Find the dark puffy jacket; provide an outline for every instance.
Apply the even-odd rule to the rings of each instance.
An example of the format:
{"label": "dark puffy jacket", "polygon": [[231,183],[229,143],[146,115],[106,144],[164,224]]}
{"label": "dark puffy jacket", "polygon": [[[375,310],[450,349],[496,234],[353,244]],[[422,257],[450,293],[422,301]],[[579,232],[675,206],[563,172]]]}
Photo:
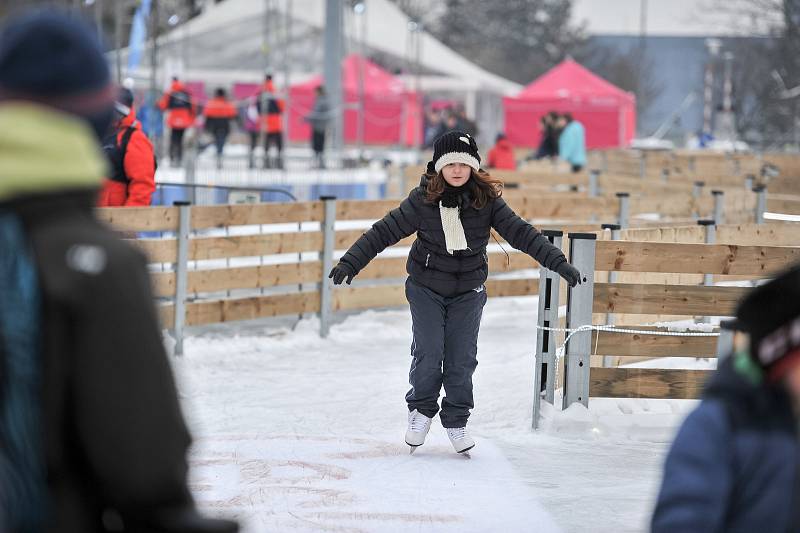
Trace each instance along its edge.
{"label": "dark puffy jacket", "polygon": [[792,406],[788,394],[781,389],[753,383],[746,374],[748,356],[741,354],[726,358],[709,384],[699,407],[689,415],[679,431],[666,460],[663,482],[652,520],[652,533],[706,532],[710,533],[795,532],[800,530],[797,514],[800,510],[798,486],[798,472],[800,448]]}
{"label": "dark puffy jacket", "polygon": [[[104,169],[102,152],[86,126],[74,118],[31,104],[0,105],[0,159],[3,163],[0,179],[0,232],[16,249],[0,248],[0,257],[19,256],[35,275],[35,285],[0,267],[0,283],[13,289],[0,292],[0,308],[11,306],[28,326],[20,331],[13,321],[0,321],[0,398],[4,408],[0,416],[0,472],[17,471],[19,476],[0,476],[1,504],[18,501],[25,508],[0,511],[0,532],[34,531],[96,533],[104,531],[104,515],[113,526],[121,518],[126,533],[220,531],[198,517],[187,484],[187,453],[191,439],[182,415],[152,296],[145,256],[97,220],[92,209]],[[26,380],[38,384],[32,393],[22,394],[17,384]],[[11,300],[25,284],[25,302]],[[21,456],[26,460],[8,468],[8,462]],[[25,362],[27,374],[13,371]],[[8,443],[24,442],[25,447],[8,447]],[[10,417],[5,407],[18,406]],[[19,526],[34,520],[39,527]],[[25,494],[43,495],[34,500]]]}
{"label": "dark puffy jacket", "polygon": [[343,256],[342,261],[350,265],[357,272],[361,270],[381,251],[416,232],[417,237],[412,246],[407,260],[407,272],[414,281],[444,296],[454,296],[479,287],[486,281],[488,273],[488,261],[486,250],[492,227],[513,247],[526,253],[551,270],[566,260],[561,250],[554,246],[536,229],[517,215],[502,198],[491,201],[481,209],[474,209],[466,192],[460,199],[460,215],[468,246],[468,250],[457,250],[451,255],[446,249],[444,233],[438,204],[430,203],[425,200],[427,178],[423,176],[421,182],[398,207],[390,212],[357,240]]}

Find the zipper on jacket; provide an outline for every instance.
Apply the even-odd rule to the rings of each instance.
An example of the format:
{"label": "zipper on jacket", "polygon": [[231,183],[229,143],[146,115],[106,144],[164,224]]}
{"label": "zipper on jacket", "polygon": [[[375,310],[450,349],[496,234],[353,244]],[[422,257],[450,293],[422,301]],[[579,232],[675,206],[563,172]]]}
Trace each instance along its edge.
{"label": "zipper on jacket", "polygon": [[425,266],[427,268],[429,263],[430,255],[430,253],[428,253],[426,257]]}

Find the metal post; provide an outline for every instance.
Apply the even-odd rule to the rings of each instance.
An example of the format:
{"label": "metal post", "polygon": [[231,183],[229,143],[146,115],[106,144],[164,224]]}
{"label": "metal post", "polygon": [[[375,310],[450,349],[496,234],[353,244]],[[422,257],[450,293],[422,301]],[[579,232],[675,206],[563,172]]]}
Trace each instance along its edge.
{"label": "metal post", "polygon": [[[699,199],[702,194],[703,187],[705,186],[705,181],[695,181],[692,193],[692,198],[696,205],[698,199]],[[692,218],[698,219],[700,215],[697,209],[697,206],[695,205],[695,209],[693,209]]]}
{"label": "metal post", "polygon": [[642,151],[640,155],[640,167],[639,171],[641,180],[646,178],[647,170],[647,153],[643,151]]}
{"label": "metal post", "polygon": [[589,197],[595,198],[599,196],[599,179],[600,171],[596,169],[592,169],[589,174]]}
{"label": "metal post", "polygon": [[114,23],[115,56],[117,83],[118,85],[122,85],[123,78],[122,69],[122,42],[123,22],[122,20],[125,6],[123,0],[117,0],[114,4],[115,8]]}
{"label": "metal post", "polygon": [[197,144],[199,141],[199,136],[195,133],[189,138],[184,156],[184,162],[185,182],[189,185],[188,189],[189,201],[194,204],[196,204],[196,188],[193,186],[196,182],[196,170]]}
{"label": "metal post", "polygon": [[[703,220],[698,220],[698,224],[705,227],[705,244],[715,244],[716,228],[715,221],[705,219]],[[713,275],[708,273],[703,275],[703,285],[708,287],[713,286]],[[712,319],[708,316],[704,316],[702,320],[703,323],[710,323]]]}
{"label": "metal post", "polygon": [[618,223],[621,229],[626,229],[629,227],[630,209],[630,197],[629,193],[625,192],[617,192],[616,195],[619,201],[618,219]]}
{"label": "metal post", "polygon": [[711,190],[714,200],[714,209],[713,218],[716,224],[719,225],[724,223],[724,191],[720,190]]}
{"label": "metal post", "polygon": [[[592,324],[594,272],[596,241],[596,233],[570,233],[570,263],[581,272],[582,277],[581,284],[568,289],[567,302],[567,329],[573,329]],[[565,359],[563,408],[565,409],[577,401],[588,407],[591,345],[591,331],[582,331],[573,335],[567,344]]]}
{"label": "metal post", "polygon": [[191,203],[183,201],[177,201],[172,204],[179,208],[179,223],[177,237],[177,259],[175,273],[176,278],[175,285],[173,334],[175,341],[174,355],[183,355],[183,343],[185,319],[188,269],[188,258],[189,238],[191,223]]}
{"label": "metal post", "polygon": [[765,219],[764,214],[766,211],[766,197],[767,191],[766,186],[762,185],[756,185],[752,190],[757,196],[755,215],[755,224],[763,224]]}
{"label": "metal post", "polygon": [[[610,230],[611,241],[615,241],[620,240],[621,229],[619,224],[602,224],[601,228],[604,230]],[[608,283],[617,283],[618,274],[616,271],[609,271],[608,276]],[[614,325],[615,321],[615,313],[606,313],[606,325]],[[603,367],[611,367],[612,356],[603,356]]]}
{"label": "metal post", "polygon": [[716,352],[717,361],[718,365],[726,357],[732,354],[734,350],[734,338],[737,327],[737,322],[734,320],[722,320],[720,323],[720,329],[717,343]]}
{"label": "metal post", "polygon": [[[537,429],[540,414],[541,392],[545,390],[545,401],[554,404],[554,399],[556,368],[556,337],[555,332],[538,329],[537,334],[534,376],[532,428]],[[543,327],[558,327],[559,291],[559,275],[541,266],[540,270],[537,324]],[[556,247],[561,248],[563,232],[555,230],[545,230],[541,233]],[[541,387],[544,379],[545,386]]]}
{"label": "metal post", "polygon": [[341,67],[342,57],[342,41],[343,9],[342,0],[326,0],[326,15],[324,33],[324,77],[326,91],[330,98],[331,110],[331,146],[335,152],[340,152],[343,147],[343,108],[344,98],[342,92]]}
{"label": "metal post", "polygon": [[753,174],[748,174],[745,178],[745,189],[748,191],[752,191],[753,188],[755,183],[755,175]]}
{"label": "metal post", "polygon": [[332,310],[332,280],[328,278],[328,274],[333,266],[333,252],[335,245],[336,196],[323,196],[319,198],[324,204],[324,218],[322,227],[323,231],[323,248],[321,260],[322,264],[322,272],[320,290],[320,337],[325,338],[329,335],[330,321]]}

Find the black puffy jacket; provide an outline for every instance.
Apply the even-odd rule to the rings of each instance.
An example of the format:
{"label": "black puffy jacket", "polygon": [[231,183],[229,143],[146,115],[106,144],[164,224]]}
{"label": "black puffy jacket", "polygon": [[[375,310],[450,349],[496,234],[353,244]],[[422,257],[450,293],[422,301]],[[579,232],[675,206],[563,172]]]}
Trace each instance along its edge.
{"label": "black puffy jacket", "polygon": [[459,199],[460,216],[468,246],[468,250],[457,250],[451,255],[446,249],[444,233],[438,204],[425,201],[427,177],[423,175],[421,182],[400,205],[375,224],[354,243],[341,259],[358,273],[381,251],[416,232],[417,237],[410,250],[407,265],[407,272],[414,281],[444,296],[454,296],[479,287],[486,281],[488,274],[488,261],[486,250],[492,227],[513,247],[528,254],[547,268],[553,270],[560,264],[566,261],[564,254],[536,229],[516,214],[501,197],[493,200],[479,210],[472,206],[467,192]]}

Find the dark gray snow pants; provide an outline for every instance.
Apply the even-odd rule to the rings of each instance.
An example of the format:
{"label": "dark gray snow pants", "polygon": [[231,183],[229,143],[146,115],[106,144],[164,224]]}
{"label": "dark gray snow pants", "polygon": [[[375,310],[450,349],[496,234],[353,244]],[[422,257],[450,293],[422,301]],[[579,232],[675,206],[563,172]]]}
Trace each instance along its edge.
{"label": "dark gray snow pants", "polygon": [[439,410],[438,399],[442,385],[445,390],[440,416],[443,428],[465,427],[473,404],[472,376],[477,365],[477,340],[482,313],[487,297],[484,287],[453,297],[444,297],[408,278],[405,286],[412,317],[413,339],[411,349],[412,361],[409,376],[410,389],[406,395],[409,411],[416,409],[426,416],[433,418]]}

